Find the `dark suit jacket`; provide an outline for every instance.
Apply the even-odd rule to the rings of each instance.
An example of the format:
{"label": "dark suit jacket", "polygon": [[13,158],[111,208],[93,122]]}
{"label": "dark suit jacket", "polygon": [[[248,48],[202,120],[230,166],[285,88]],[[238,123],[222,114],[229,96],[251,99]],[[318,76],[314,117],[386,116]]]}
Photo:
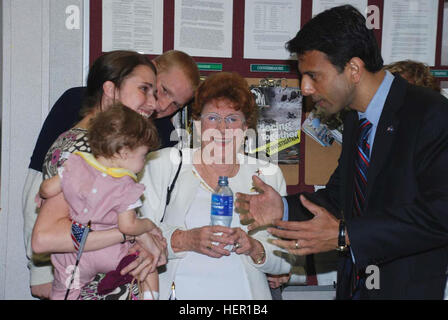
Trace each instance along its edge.
{"label": "dark suit jacket", "polygon": [[[355,150],[357,139],[358,116],[355,111],[350,112],[344,122],[343,147],[337,168],[331,177],[325,189],[311,195],[312,200],[325,207],[338,217],[344,212],[352,251],[356,261],[355,269],[363,271],[369,265],[377,265],[380,271],[380,290],[367,290],[364,286],[361,292],[361,299],[443,299],[448,261],[448,100],[436,92],[409,84],[396,75],[384,106],[376,132],[368,175],[366,205],[362,217],[352,217]],[[338,271],[337,298],[350,298],[350,278],[348,270],[353,267],[350,253],[342,256]],[[312,217],[299,203],[297,195],[288,197],[290,220],[304,220]]]}
{"label": "dark suit jacket", "polygon": [[[44,122],[31,157],[29,168],[36,170],[41,172],[44,160],[47,152],[59,135],[68,130],[81,120],[80,112],[86,89],[85,87],[74,87],[66,91],[55,103]],[[160,148],[171,147],[178,142],[174,140],[170,140],[174,127],[170,120],[171,116],[163,118],[155,119],[154,123],[158,131],[160,142]]]}

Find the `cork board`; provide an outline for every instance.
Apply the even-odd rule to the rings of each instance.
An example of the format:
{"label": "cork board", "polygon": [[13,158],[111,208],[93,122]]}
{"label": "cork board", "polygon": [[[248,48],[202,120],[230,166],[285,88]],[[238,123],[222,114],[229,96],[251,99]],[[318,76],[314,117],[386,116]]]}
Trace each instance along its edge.
{"label": "cork board", "polygon": [[294,185],[294,186],[299,184],[299,164],[280,164],[279,166],[282,171],[284,177],[287,185],[289,186]]}
{"label": "cork board", "polygon": [[338,143],[334,142],[332,146],[328,147],[324,147],[319,144],[310,137],[306,135],[305,140],[305,185],[326,185],[331,175],[337,167],[337,163],[341,152],[341,147]]}

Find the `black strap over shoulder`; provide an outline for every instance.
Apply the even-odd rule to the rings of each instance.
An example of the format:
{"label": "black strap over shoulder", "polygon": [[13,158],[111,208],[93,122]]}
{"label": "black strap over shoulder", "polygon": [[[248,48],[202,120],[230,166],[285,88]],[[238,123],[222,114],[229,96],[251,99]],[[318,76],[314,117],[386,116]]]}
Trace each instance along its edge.
{"label": "black strap over shoulder", "polygon": [[[167,189],[166,204],[167,207],[170,202],[171,196],[171,194],[174,188],[180,171],[182,166],[182,152],[183,151],[179,150],[180,158],[180,162],[176,173],[171,184]],[[164,214],[160,222],[162,222],[164,218],[165,214],[164,212]]]}

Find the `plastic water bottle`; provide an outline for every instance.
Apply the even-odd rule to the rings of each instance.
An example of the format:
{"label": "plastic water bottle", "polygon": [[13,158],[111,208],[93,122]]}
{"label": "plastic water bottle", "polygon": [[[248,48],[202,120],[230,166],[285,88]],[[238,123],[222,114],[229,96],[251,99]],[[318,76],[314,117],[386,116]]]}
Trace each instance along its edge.
{"label": "plastic water bottle", "polygon": [[215,191],[212,195],[211,200],[211,225],[219,225],[223,226],[230,227],[231,225],[233,213],[233,193],[228,184],[228,176],[220,176],[219,178],[218,185]]}

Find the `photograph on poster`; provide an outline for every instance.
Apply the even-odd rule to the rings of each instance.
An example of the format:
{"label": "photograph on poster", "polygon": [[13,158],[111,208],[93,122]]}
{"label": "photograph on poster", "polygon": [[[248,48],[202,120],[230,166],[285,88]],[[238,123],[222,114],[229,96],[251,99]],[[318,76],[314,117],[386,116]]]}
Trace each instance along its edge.
{"label": "photograph on poster", "polygon": [[251,154],[258,152],[264,152],[270,159],[276,163],[298,163],[299,159],[299,152],[300,134],[302,111],[302,95],[299,88],[289,87],[261,87],[253,87],[250,91],[254,94],[259,110],[259,117],[257,127],[258,136],[257,143],[254,149],[247,151]]}

